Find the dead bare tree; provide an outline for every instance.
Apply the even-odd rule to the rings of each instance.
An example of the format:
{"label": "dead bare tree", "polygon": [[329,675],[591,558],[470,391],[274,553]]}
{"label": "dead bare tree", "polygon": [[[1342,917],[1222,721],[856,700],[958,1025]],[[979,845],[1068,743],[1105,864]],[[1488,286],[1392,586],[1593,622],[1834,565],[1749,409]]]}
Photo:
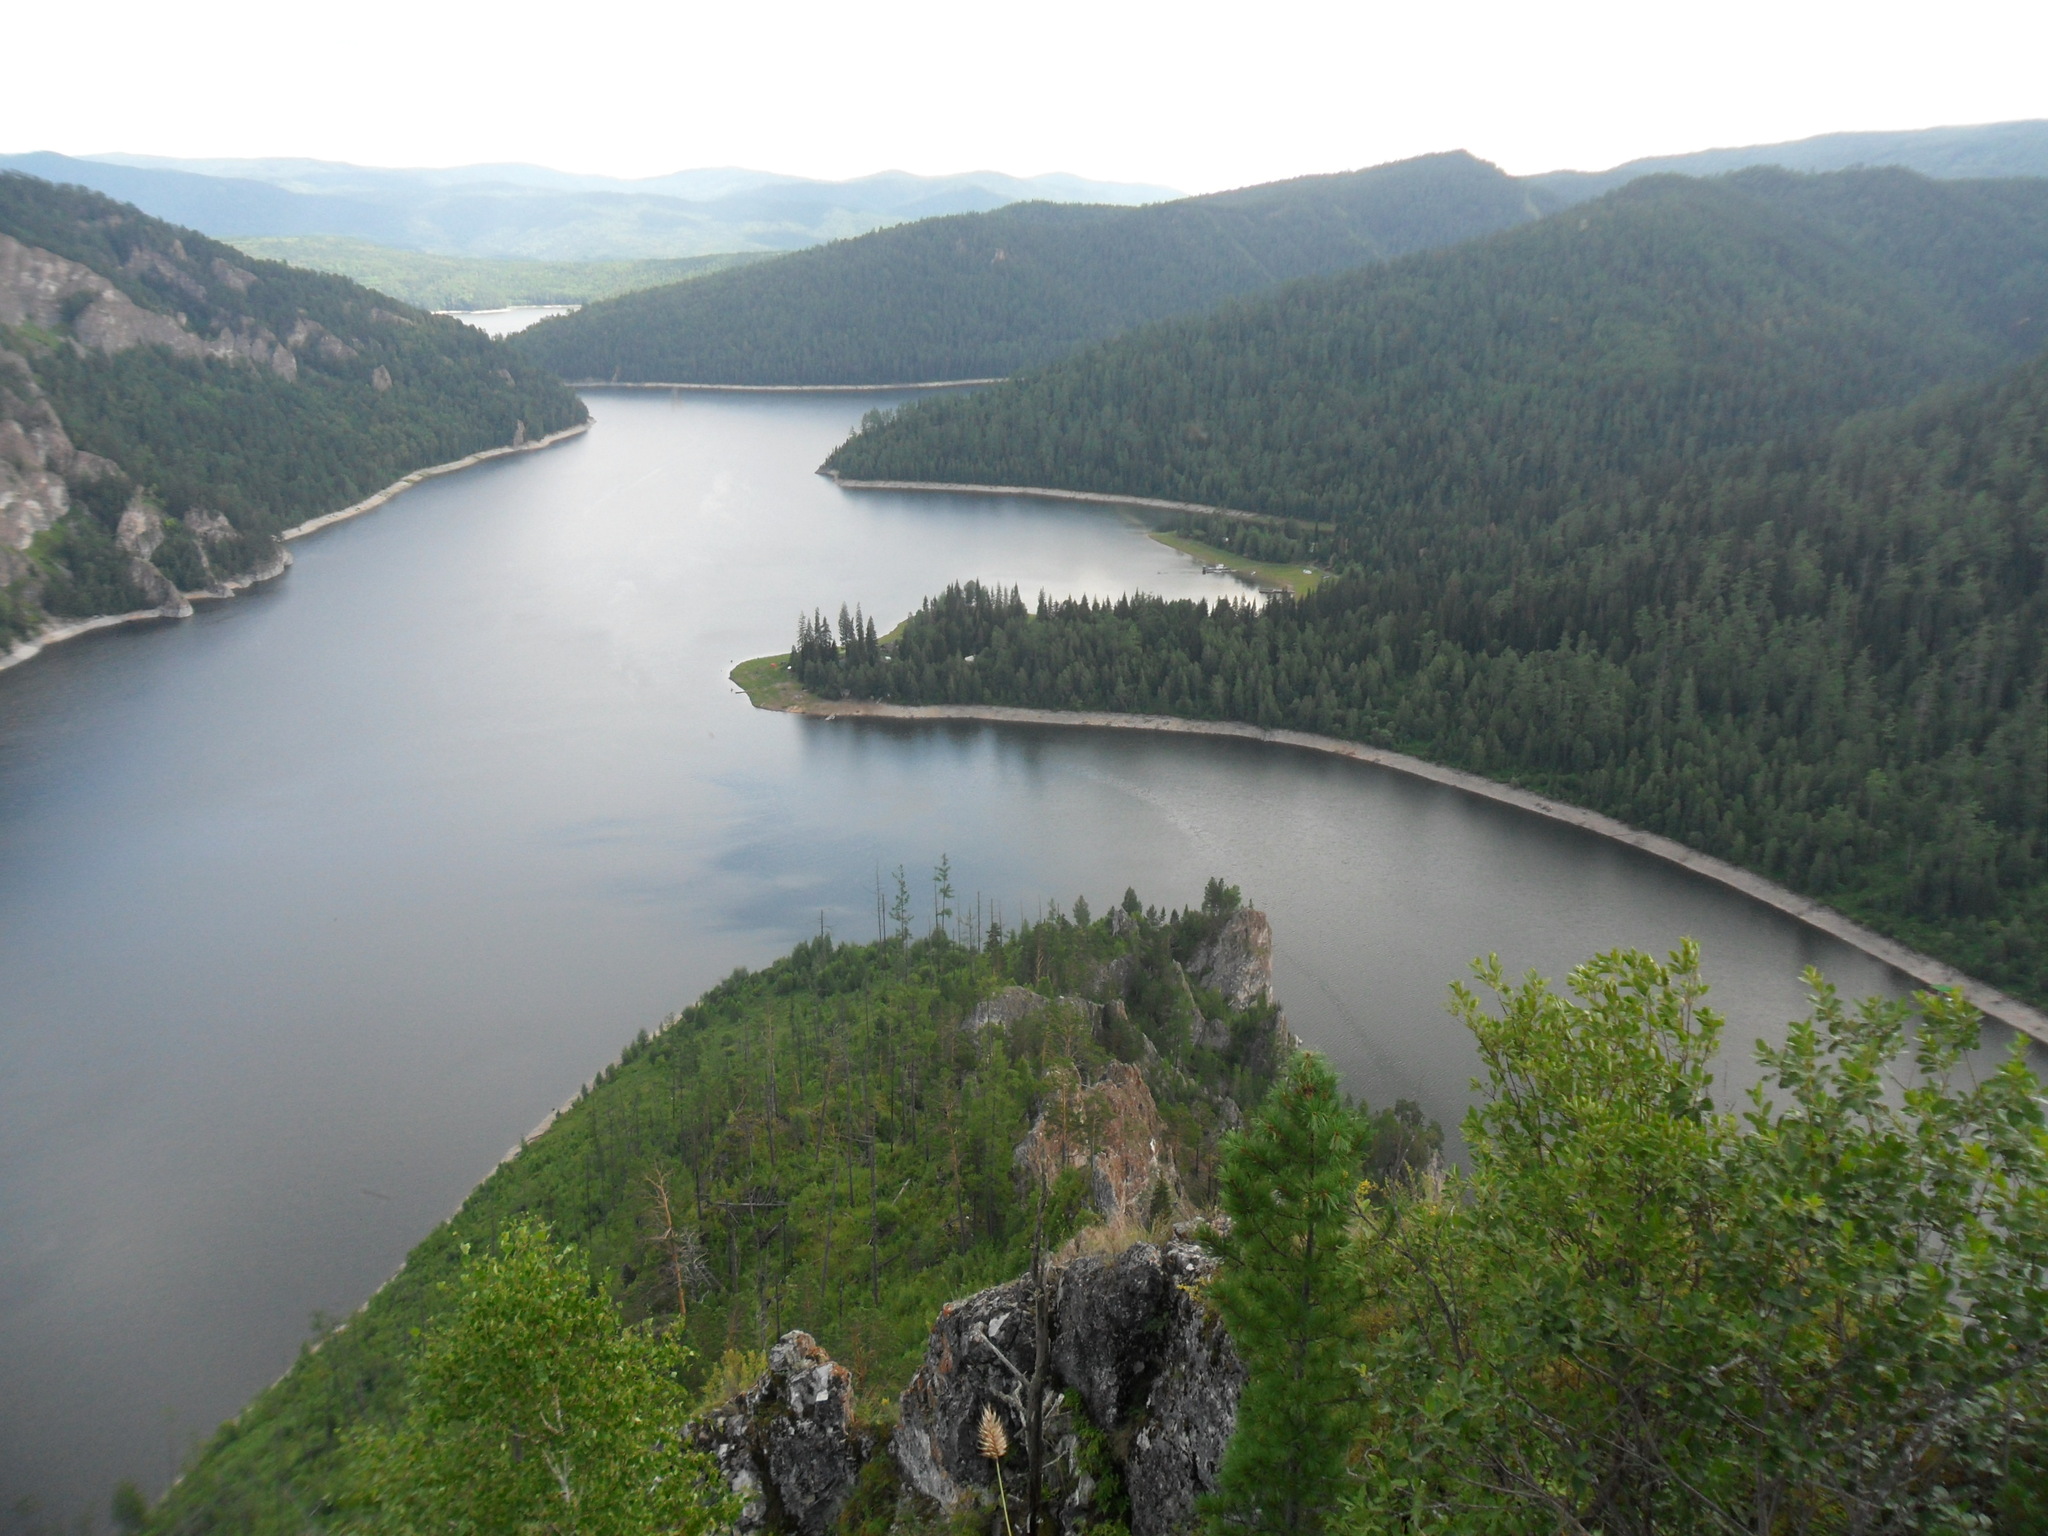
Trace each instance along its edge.
{"label": "dead bare tree", "polygon": [[708,1289],[713,1281],[697,1229],[677,1225],[665,1170],[656,1168],[644,1177],[652,1192],[648,1214],[650,1231],[645,1241],[657,1250],[664,1278],[674,1287],[678,1313],[678,1328],[686,1323],[689,1288]]}

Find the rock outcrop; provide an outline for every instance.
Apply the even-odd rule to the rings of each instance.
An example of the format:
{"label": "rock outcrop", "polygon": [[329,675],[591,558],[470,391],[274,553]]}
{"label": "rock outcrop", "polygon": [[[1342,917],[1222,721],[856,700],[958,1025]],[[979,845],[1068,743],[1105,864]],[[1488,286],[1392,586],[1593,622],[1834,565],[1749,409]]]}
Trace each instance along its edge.
{"label": "rock outcrop", "polygon": [[694,1445],[712,1454],[731,1487],[746,1501],[737,1528],[741,1532],[772,1530],[822,1536],[831,1531],[861,1469],[874,1450],[873,1442],[858,1432],[852,1417],[853,1383],[850,1374],[827,1355],[809,1334],[792,1330],[769,1351],[767,1372],[749,1389],[692,1423]]}
{"label": "rock outcrop", "polygon": [[1163,1190],[1170,1202],[1178,1203],[1180,1183],[1154,1096],[1138,1066],[1112,1061],[1093,1082],[1082,1083],[1071,1071],[1049,1097],[1014,1154],[1015,1165],[1050,1182],[1070,1167],[1088,1170],[1092,1204],[1108,1221],[1146,1221],[1153,1200]]}
{"label": "rock outcrop", "polygon": [[1215,1258],[1193,1245],[1175,1242],[1164,1248],[1160,1262],[1173,1281],[1177,1300],[1161,1311],[1168,1327],[1157,1370],[1147,1394],[1144,1419],[1132,1437],[1124,1472],[1133,1536],[1161,1536],[1194,1530],[1197,1498],[1214,1490],[1247,1374],[1220,1319],[1190,1290],[1215,1271]]}
{"label": "rock outcrop", "polygon": [[[1272,1005],[1272,930],[1267,915],[1252,908],[1241,908],[1230,916],[1216,933],[1195,951],[1184,973],[1185,979],[1219,993],[1232,1010],[1247,1011]],[[1286,1024],[1284,1016],[1275,1009],[1270,1022],[1270,1038],[1260,1040],[1259,1047],[1275,1062],[1303,1045]],[[1231,1046],[1231,1029],[1226,1019],[1203,1018],[1198,1015],[1195,1043],[1220,1052]]]}
{"label": "rock outcrop", "polygon": [[[1197,1498],[1212,1489],[1233,1425],[1245,1373],[1224,1331],[1199,1294],[1216,1261],[1194,1244],[1176,1240],[1162,1247],[1142,1242],[1111,1258],[1090,1255],[1062,1265],[1048,1277],[1049,1372],[1046,1386],[1047,1502],[1062,1532],[1078,1532],[1106,1517],[1107,1487],[1089,1471],[1082,1438],[1108,1448],[1128,1495],[1132,1536],[1181,1536],[1192,1529]],[[905,1487],[947,1514],[992,1495],[995,1473],[976,1443],[975,1428],[985,1405],[1001,1417],[1013,1445],[1004,1476],[1014,1485],[1023,1473],[1022,1451],[1035,1343],[1032,1283],[1024,1278],[947,1305],[934,1327],[924,1360],[902,1400],[902,1419],[890,1446]],[[1080,1409],[1066,1407],[1069,1392]]]}
{"label": "rock outcrop", "polygon": [[1272,931],[1265,913],[1243,907],[1230,916],[1216,934],[1196,951],[1186,971],[1192,980],[1221,994],[1232,1009],[1242,1010],[1261,1006],[1272,1001]]}
{"label": "rock outcrop", "polygon": [[1023,1443],[1029,1385],[1035,1354],[1031,1284],[1024,1278],[946,1305],[933,1325],[924,1360],[900,1399],[901,1417],[890,1447],[905,1486],[947,1512],[994,1486],[994,1470],[978,1450],[977,1427],[983,1406],[994,1406],[1015,1448]]}
{"label": "rock outcrop", "polygon": [[35,535],[54,525],[71,507],[65,475],[76,472],[81,459],[60,422],[32,378],[26,362],[12,352],[0,351],[0,588],[28,573],[28,562],[18,553],[26,550]]}
{"label": "rock outcrop", "polygon": [[992,1025],[1008,1026],[1020,1022],[1051,1005],[1051,999],[1022,986],[1012,985],[1000,990],[979,1002],[965,1020],[965,1028],[977,1032]]}

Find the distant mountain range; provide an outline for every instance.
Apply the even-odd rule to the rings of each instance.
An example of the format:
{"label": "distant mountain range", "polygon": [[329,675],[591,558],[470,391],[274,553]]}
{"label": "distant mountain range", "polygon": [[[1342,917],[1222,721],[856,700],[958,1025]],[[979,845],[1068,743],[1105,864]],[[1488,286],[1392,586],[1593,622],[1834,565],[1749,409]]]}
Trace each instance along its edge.
{"label": "distant mountain range", "polygon": [[[449,255],[557,260],[618,260],[797,249],[916,219],[1000,208],[1021,201],[1130,205],[1169,200],[1179,195],[1166,187],[1096,181],[1063,173],[1021,178],[990,171],[927,177],[890,172],[835,183],[732,167],[695,169],[642,179],[620,179],[510,163],[435,169],[390,169],[295,158],[180,159],[116,153],[81,158],[42,152],[0,156],[0,167],[92,188],[218,238],[340,236],[396,248]],[[1545,209],[1594,197],[1641,175],[1667,171],[1704,176],[1761,164],[1811,172],[1894,164],[1938,178],[2048,176],[2048,121],[1908,131],[1833,134],[1798,141],[1638,160],[1602,172],[1559,171],[1522,179]]]}
{"label": "distant mountain range", "polygon": [[437,170],[382,169],[311,160],[174,160],[128,155],[81,158],[42,152],[0,157],[0,168],[83,186],[132,203],[155,216],[225,239],[267,236],[338,236],[439,254],[557,260],[613,260],[798,249],[908,220],[993,209],[1023,200],[1123,204],[1157,201],[1178,195],[1168,188],[1092,181],[1060,173],[1023,179],[988,171],[929,178],[891,171],[840,183],[735,169],[694,170],[638,181],[578,175],[525,165],[490,165]]}
{"label": "distant mountain range", "polygon": [[1642,176],[1667,173],[1706,177],[1762,165],[1804,172],[1826,172],[1863,167],[1901,167],[1938,179],[2048,177],[2048,121],[2035,121],[1890,132],[1837,133],[1770,145],[1714,149],[1678,155],[1639,159],[1602,172],[1561,171],[1522,178],[1539,197],[1554,198],[1562,205],[1593,198]]}

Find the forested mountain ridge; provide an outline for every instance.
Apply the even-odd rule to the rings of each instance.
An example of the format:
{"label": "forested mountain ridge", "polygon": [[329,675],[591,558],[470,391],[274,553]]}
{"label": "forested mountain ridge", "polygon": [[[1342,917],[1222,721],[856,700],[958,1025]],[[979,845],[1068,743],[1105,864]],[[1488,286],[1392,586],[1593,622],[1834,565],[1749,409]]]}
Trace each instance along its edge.
{"label": "forested mountain ridge", "polygon": [[[1055,1246],[1090,1220],[1130,1234],[1211,1200],[1221,1137],[1263,1096],[1291,1040],[1263,991],[1228,998],[1204,966],[1241,913],[1236,892],[1214,880],[1200,910],[1142,910],[1135,896],[1098,919],[1085,906],[1013,927],[957,899],[942,864],[918,919],[900,873],[889,938],[860,946],[815,938],[760,972],[737,971],[650,1036],[644,1033],[559,1116],[481,1184],[455,1216],[420,1243],[395,1279],[216,1435],[149,1518],[149,1536],[355,1528],[344,1510],[356,1433],[399,1414],[414,1330],[443,1311],[464,1243],[488,1244],[515,1214],[537,1215],[591,1256],[592,1280],[633,1322],[680,1329],[698,1354],[693,1385],[720,1401],[739,1357],[763,1350],[787,1328],[805,1327],[866,1383],[867,1413],[881,1415],[920,1357],[932,1317],[947,1300],[1012,1276],[1027,1260],[1035,1209],[1017,1155],[1036,1133],[1051,1158],[1047,1233]],[[1441,1139],[1411,1110],[1381,1118],[1390,1157],[1427,1154]],[[1046,1144],[1043,1128],[1062,1102],[1091,1126],[1085,1147]]]}
{"label": "forested mountain ridge", "polygon": [[1947,180],[2048,176],[2048,120],[2023,121],[1899,131],[1862,131],[1826,134],[1791,142],[1704,150],[1635,160],[1603,171],[1562,170],[1520,178],[1540,200],[1575,204],[1647,175],[1667,173],[1709,177],[1760,165],[1801,172],[1826,172],[1857,168],[1894,166]]}
{"label": "forested mountain ridge", "polygon": [[[1946,994],[1848,1005],[1813,974],[1813,1010],[1757,1052],[1771,1089],[1740,1114],[1716,1096],[1720,1032],[1697,948],[1596,955],[1557,989],[1484,960],[1449,999],[1483,1069],[1463,1124],[1470,1165],[1446,1170],[1437,1131],[1410,1105],[1372,1114],[1285,1036],[1265,997],[1271,930],[1214,879],[1198,913],[1142,909],[1134,892],[1099,922],[1080,903],[1012,934],[948,912],[942,861],[934,933],[912,940],[900,870],[896,936],[865,946],[813,939],[759,974],[736,973],[625,1054],[503,1162],[375,1297],[216,1433],[154,1509],[128,1484],[113,1500],[120,1526],[147,1536],[539,1530],[866,1536],[1186,1536],[1218,1526],[1301,1536],[1413,1529],[1418,1507],[1477,1533],[1607,1530],[1624,1536],[1781,1529],[1785,1510],[1847,1511],[1811,1529],[2022,1534],[2041,1529],[2048,1150],[2041,1085],[2018,1052],[1985,1071],[1974,1011]],[[685,1486],[668,1519],[624,1518],[619,1504]]]}
{"label": "forested mountain ridge", "polygon": [[1511,177],[1468,155],[1454,152],[1346,174],[1306,178],[1139,208],[1034,203],[897,227],[684,285],[626,295],[535,326],[515,342],[521,353],[566,378],[747,384],[849,384],[994,377],[1060,357],[1082,343],[1296,277],[1357,267],[1496,230],[1536,217],[1536,208]]}
{"label": "forested mountain ridge", "polygon": [[1453,503],[1431,505],[1437,524],[1355,523],[1353,564],[1306,598],[1254,609],[1132,597],[1112,604],[1023,604],[970,586],[933,600],[903,628],[892,655],[811,632],[794,654],[797,674],[825,695],[1152,712],[1292,727],[1390,746],[1583,804],[1763,873],[2033,1002],[2048,998],[2048,362],[2039,356],[1980,386],[1943,386],[1912,407],[1858,417],[1827,433],[1731,449],[1654,483],[1621,482],[1545,519],[1480,521]]}
{"label": "forested mountain ridge", "polygon": [[351,504],[418,469],[549,434],[588,419],[579,399],[461,322],[427,314],[337,277],[258,260],[86,190],[0,173],[0,647],[58,620],[182,605],[182,592],[216,591],[281,563],[276,534],[304,520]]}
{"label": "forested mountain ridge", "polygon": [[1655,177],[1538,223],[1374,268],[1296,282],[1200,316],[1155,323],[992,389],[919,403],[865,428],[826,461],[846,478],[1043,486],[1136,495],[1338,522],[1355,531],[1359,558],[1376,558],[1392,536],[1438,544],[1450,528],[1551,517],[1609,484],[1668,476],[1727,446],[1804,432],[1874,406],[1902,403],[1941,380],[1982,375],[2035,349],[2048,325],[2048,181],[1940,183],[1895,170],[1812,177],[1760,170],[1713,182]]}

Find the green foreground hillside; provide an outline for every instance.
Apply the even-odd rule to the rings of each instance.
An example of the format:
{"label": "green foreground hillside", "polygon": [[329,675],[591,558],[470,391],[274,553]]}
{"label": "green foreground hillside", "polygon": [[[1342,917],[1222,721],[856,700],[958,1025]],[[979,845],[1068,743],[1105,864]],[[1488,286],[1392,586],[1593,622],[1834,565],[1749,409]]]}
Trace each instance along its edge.
{"label": "green foreground hillside", "polygon": [[[799,675],[824,694],[1155,711],[1308,729],[1386,744],[1585,804],[1759,871],[2036,1002],[2048,997],[2048,365],[2033,360],[2048,311],[2048,182],[1934,184],[1900,172],[1808,178],[1752,172],[1723,184],[1649,181],[1523,231],[1150,329],[1005,386],[876,419],[829,461],[851,477],[1047,484],[1226,503],[1330,519],[1339,580],[1263,609],[1136,600],[1039,606],[969,588],[928,603],[886,659],[815,637]],[[1218,523],[1212,537],[1299,555],[1281,530]]]}
{"label": "green foreground hillside", "polygon": [[459,321],[427,314],[342,278],[260,260],[96,194],[10,173],[0,175],[0,232],[26,248],[4,302],[15,323],[0,326],[0,424],[19,428],[14,466],[36,505],[19,545],[0,539],[0,646],[32,632],[47,620],[149,609],[273,565],[280,530],[362,499],[414,470],[586,421],[583,403],[557,382]]}
{"label": "green foreground hillside", "polygon": [[[222,1430],[154,1511],[125,1489],[115,1506],[145,1532],[355,1533],[704,1530],[716,1475],[666,1428],[753,1385],[776,1331],[801,1325],[853,1370],[853,1469],[806,1455],[798,1387],[742,1400],[776,1486],[812,1495],[800,1528],[770,1494],[765,1529],[839,1536],[993,1536],[1016,1531],[1030,1461],[1019,1391],[966,1356],[956,1313],[917,1400],[897,1402],[943,1303],[1025,1270],[1041,1206],[1019,1141],[1065,1166],[1042,1207],[1063,1328],[1071,1325],[1062,1266],[1078,1252],[1113,1253],[1188,1205],[1229,1216],[1204,1234],[1220,1263],[1171,1299],[1223,1324],[1200,1361],[1165,1368],[1213,1374],[1214,1395],[1118,1423],[1072,1394],[1053,1459],[1079,1472],[1052,1528],[1077,1536],[1190,1530],[1140,1499],[1134,1439],[1228,1430],[1206,1528],[1301,1536],[1403,1532],[1721,1536],[1733,1531],[2027,1536],[2048,1511],[2041,1410],[2048,1387],[2048,1140],[2041,1086],[2017,1051],[1989,1072],[1969,1060],[1979,1021],[1953,996],[1846,1005],[1812,972],[1813,1011],[1757,1053],[1772,1087],[1739,1115],[1714,1098],[1719,1031],[1697,950],[1596,955],[1557,989],[1483,961],[1450,1002],[1484,1069],[1463,1124],[1470,1166],[1443,1169],[1435,1135],[1410,1108],[1362,1113],[1318,1058],[1289,1052],[1267,1009],[1229,1015],[1178,968],[1230,920],[1236,892],[1212,880],[1201,912],[1056,916],[1008,936],[948,917],[942,864],[934,934],[912,942],[899,878],[896,937],[861,947],[815,939],[758,975],[738,973],[628,1052],[412,1254],[395,1280]],[[939,1397],[983,1414],[983,1448],[1009,1479],[940,1512],[897,1474],[902,1425],[932,1436]],[[1085,1370],[1120,1371],[1142,1339],[1174,1326],[1145,1294],[1144,1264],[1084,1305]],[[1083,1227],[1090,1186],[1136,1170],[1138,1206]],[[669,1521],[632,1518],[665,1491]]]}
{"label": "green foreground hillside", "polygon": [[[1179,969],[1233,908],[1237,894],[1213,882],[1204,910],[1142,912],[1133,896],[1111,917],[1089,921],[1084,905],[1010,933],[987,914],[955,913],[943,869],[934,876],[936,923],[931,937],[911,939],[909,897],[899,886],[893,938],[860,947],[817,938],[759,973],[737,972],[652,1035],[643,1033],[545,1132],[492,1174],[355,1318],[305,1351],[291,1371],[216,1435],[148,1520],[152,1536],[226,1532],[295,1536],[326,1523],[347,1475],[345,1440],[352,1428],[396,1415],[414,1331],[440,1311],[465,1243],[489,1243],[513,1216],[532,1213],[590,1254],[593,1278],[631,1320],[677,1321],[676,1284],[651,1233],[687,1227],[687,1337],[708,1380],[728,1351],[760,1351],[786,1328],[803,1327],[857,1373],[870,1412],[887,1419],[889,1398],[908,1381],[941,1303],[1014,1274],[1026,1263],[1032,1209],[1013,1167],[1013,1150],[1049,1097],[1116,1060],[1140,1064],[1179,1183],[1155,1189],[1143,1217],[1162,1220],[1213,1195],[1220,1138],[1241,1105],[1257,1104],[1281,1061],[1271,1008],[1233,1014],[1217,995],[1189,989]],[[974,1026],[976,1001],[1014,984],[1059,1001],[1007,1022]],[[1084,1219],[1086,1180],[1073,1171],[1053,1189],[1048,1225],[1061,1241]],[[1198,1012],[1226,1026],[1197,1038]],[[669,1214],[661,1215],[655,1178],[669,1191]],[[1092,996],[1120,1006],[1101,1009],[1070,999]]]}
{"label": "green foreground hillside", "polygon": [[1535,207],[1513,178],[1467,155],[1447,153],[1343,175],[1313,177],[1137,208],[1039,203],[918,222],[783,257],[773,263],[602,303],[531,328],[514,343],[525,356],[568,379],[746,384],[850,384],[993,377],[1043,362],[1144,321],[1192,311],[1296,277],[1353,268],[1488,233],[1535,217]]}
{"label": "green foreground hillside", "polygon": [[535,305],[585,304],[638,290],[678,283],[763,258],[765,253],[602,261],[549,261],[460,256],[400,249],[363,240],[331,236],[245,237],[238,245],[249,254],[307,269],[339,274],[426,310],[473,310]]}

